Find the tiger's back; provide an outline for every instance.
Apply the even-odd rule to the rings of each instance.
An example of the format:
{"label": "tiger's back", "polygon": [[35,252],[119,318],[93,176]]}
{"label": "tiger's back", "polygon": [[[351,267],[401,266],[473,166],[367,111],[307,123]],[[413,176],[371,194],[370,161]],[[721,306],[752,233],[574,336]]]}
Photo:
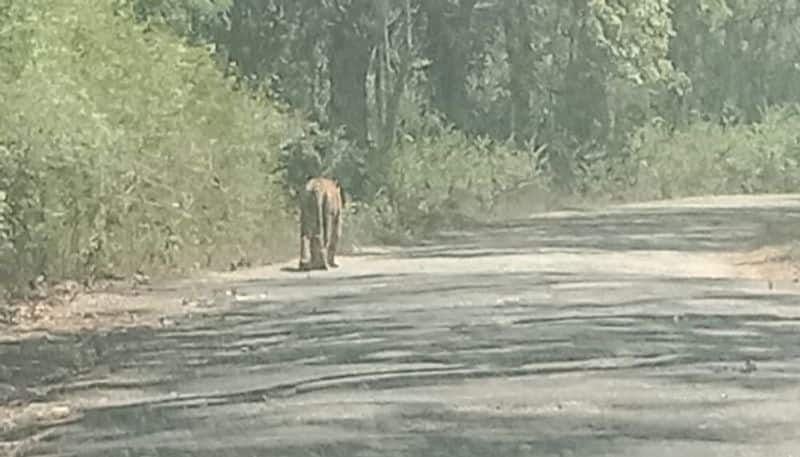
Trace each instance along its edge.
{"label": "tiger's back", "polygon": [[341,221],[344,202],[344,194],[340,185],[335,179],[319,176],[307,178],[300,195],[301,223],[301,241],[300,270],[321,269],[328,269],[328,267],[336,267],[335,256],[341,234],[342,226]]}

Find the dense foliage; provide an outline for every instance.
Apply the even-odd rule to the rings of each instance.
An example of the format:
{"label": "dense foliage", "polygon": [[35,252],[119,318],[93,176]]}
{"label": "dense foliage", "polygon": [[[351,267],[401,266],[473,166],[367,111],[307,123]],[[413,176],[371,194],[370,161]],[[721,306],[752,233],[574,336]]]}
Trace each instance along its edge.
{"label": "dense foliage", "polygon": [[445,223],[460,223],[459,214],[490,214],[501,193],[533,181],[557,194],[624,198],[660,198],[702,193],[795,191],[800,153],[797,134],[798,70],[800,4],[786,0],[575,0],[486,0],[0,0],[0,279],[0,283],[14,284],[44,271],[52,276],[92,276],[158,268],[169,270],[220,265],[239,257],[262,258],[289,246],[292,192],[307,174],[325,172],[339,176],[353,199],[350,236],[417,232]]}
{"label": "dense foliage", "polygon": [[174,270],[195,266],[220,266],[240,257],[258,257],[263,251],[285,244],[287,234],[282,183],[274,172],[279,146],[294,123],[263,97],[238,91],[234,80],[226,79],[206,48],[187,45],[168,32],[133,20],[133,11],[110,1],[58,0],[28,0],[4,4],[1,42],[7,43],[0,83],[0,166],[3,172],[0,182],[0,213],[2,281],[16,284],[35,275],[95,277],[144,269]]}

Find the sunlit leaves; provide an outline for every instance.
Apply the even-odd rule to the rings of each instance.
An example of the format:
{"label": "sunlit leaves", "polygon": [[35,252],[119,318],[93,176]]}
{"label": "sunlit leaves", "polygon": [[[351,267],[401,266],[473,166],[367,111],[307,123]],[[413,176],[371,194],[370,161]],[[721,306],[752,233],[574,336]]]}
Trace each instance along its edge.
{"label": "sunlit leaves", "polygon": [[604,49],[624,77],[638,84],[657,81],[671,76],[671,66],[667,58],[669,40],[674,33],[670,16],[669,0],[590,0],[589,5],[591,33],[596,42]]}

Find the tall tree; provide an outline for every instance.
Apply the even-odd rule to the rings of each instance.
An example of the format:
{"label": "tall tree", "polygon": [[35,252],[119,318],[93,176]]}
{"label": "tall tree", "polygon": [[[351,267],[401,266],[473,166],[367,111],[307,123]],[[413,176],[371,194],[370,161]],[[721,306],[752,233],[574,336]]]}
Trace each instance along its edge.
{"label": "tall tree", "polygon": [[361,146],[366,146],[368,138],[368,127],[367,123],[368,107],[366,83],[370,60],[371,48],[375,34],[374,19],[376,17],[375,2],[371,0],[348,0],[342,1],[325,2],[328,10],[328,26],[329,40],[327,46],[327,61],[329,69],[330,91],[330,99],[328,107],[328,116],[332,127],[344,127],[349,137]]}
{"label": "tall tree", "polygon": [[431,0],[423,3],[427,20],[427,43],[426,56],[432,61],[428,71],[433,105],[458,127],[466,127],[470,108],[466,91],[470,57],[473,44],[471,30],[472,20],[477,0]]}
{"label": "tall tree", "polygon": [[532,25],[530,21],[529,4],[528,0],[512,0],[506,8],[503,25],[509,64],[509,82],[510,104],[511,110],[509,132],[519,146],[532,134],[533,122],[530,111],[531,99],[531,83],[529,79],[532,73],[534,57],[532,53]]}

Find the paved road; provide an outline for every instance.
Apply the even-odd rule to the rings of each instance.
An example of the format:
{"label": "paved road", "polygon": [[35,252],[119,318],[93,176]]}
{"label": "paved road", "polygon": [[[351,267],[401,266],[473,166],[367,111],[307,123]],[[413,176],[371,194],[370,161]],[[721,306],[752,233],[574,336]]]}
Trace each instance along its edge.
{"label": "paved road", "polygon": [[62,394],[87,406],[82,418],[59,426],[29,455],[101,457],[114,456],[482,456],[800,456],[800,291],[768,288],[765,281],[741,281],[718,253],[746,248],[765,221],[799,222],[800,196],[706,200],[622,207],[597,212],[552,214],[468,232],[443,234],[435,244],[364,257],[345,258],[337,271],[307,275],[274,270],[236,287],[245,297],[222,316],[182,321],[169,329],[123,331],[89,337],[98,369],[66,387]]}

